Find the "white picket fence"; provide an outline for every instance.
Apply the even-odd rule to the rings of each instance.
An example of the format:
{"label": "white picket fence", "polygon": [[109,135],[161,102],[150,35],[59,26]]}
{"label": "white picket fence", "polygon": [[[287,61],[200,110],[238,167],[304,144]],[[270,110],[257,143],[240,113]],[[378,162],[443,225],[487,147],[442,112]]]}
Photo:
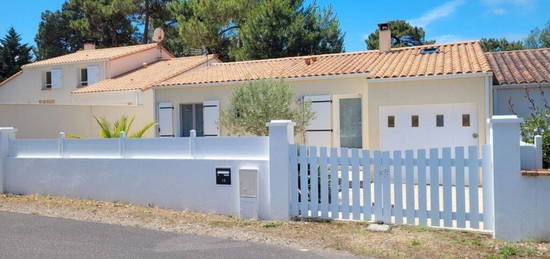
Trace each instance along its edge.
{"label": "white picket fence", "polygon": [[478,229],[488,229],[492,224],[484,223],[483,210],[484,205],[489,206],[483,198],[488,190],[482,188],[479,181],[483,175],[481,171],[489,172],[491,165],[490,146],[484,146],[481,157],[476,146],[467,147],[467,158],[463,147],[436,149],[429,149],[429,157],[426,150],[383,152],[356,149],[313,147],[290,145],[291,199],[291,214],[302,217],[320,217],[324,218],[362,220],[388,223]]}

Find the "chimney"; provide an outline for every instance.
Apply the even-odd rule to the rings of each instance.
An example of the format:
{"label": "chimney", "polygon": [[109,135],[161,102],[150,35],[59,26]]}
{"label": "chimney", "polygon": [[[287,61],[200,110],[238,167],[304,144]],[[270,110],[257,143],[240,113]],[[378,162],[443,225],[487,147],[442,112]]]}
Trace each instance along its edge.
{"label": "chimney", "polygon": [[95,43],[89,42],[88,43],[84,43],[84,50],[95,50],[96,46],[95,47]]}
{"label": "chimney", "polygon": [[390,24],[388,23],[380,23],[382,24],[378,24],[379,28],[379,50],[382,52],[386,52],[391,50],[391,33]]}

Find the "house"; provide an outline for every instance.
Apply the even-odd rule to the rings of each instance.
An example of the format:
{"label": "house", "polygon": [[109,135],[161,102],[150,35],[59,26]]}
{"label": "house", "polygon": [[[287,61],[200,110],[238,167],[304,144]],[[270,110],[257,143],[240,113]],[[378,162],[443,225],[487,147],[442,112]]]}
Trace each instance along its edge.
{"label": "house", "polygon": [[[275,79],[289,82],[297,100],[310,101],[317,116],[310,124],[303,139],[309,145],[391,150],[478,145],[486,143],[486,120],[492,113],[492,73],[487,59],[477,41],[471,41],[400,48],[391,48],[390,27],[382,23],[380,37],[380,50],[223,63],[214,56],[190,57],[175,59],[158,44],[133,46],[124,48],[151,48],[157,55],[151,60],[144,61],[136,57],[124,67],[129,67],[123,72],[116,73],[111,63],[121,58],[114,56],[104,57],[98,68],[102,76],[98,82],[79,87],[78,68],[89,66],[101,50],[75,55],[88,57],[82,62],[65,57],[60,60],[71,60],[68,64],[51,61],[25,66],[22,73],[0,87],[0,103],[17,100],[17,104],[0,106],[0,126],[15,126],[21,129],[24,137],[52,136],[54,131],[83,132],[93,136],[95,131],[91,115],[115,118],[123,114],[137,115],[137,124],[152,121],[158,121],[158,137],[188,136],[191,129],[195,129],[198,136],[223,136],[229,133],[218,125],[220,111],[228,106],[233,89],[259,79]],[[48,97],[58,89],[44,90],[43,86],[48,82],[46,73],[64,64],[63,72],[68,74],[63,98]],[[49,129],[42,134],[34,125],[47,124],[41,127]],[[122,52],[120,47],[105,52]],[[40,117],[33,121],[25,120],[30,116]],[[47,120],[55,120],[54,126]],[[36,93],[29,95],[30,89]],[[129,57],[137,54],[125,54]]]}
{"label": "house", "polygon": [[[381,34],[381,46],[380,50],[225,63],[216,63],[204,68],[184,73],[155,85],[155,99],[159,106],[159,127],[163,135],[186,136],[191,128],[202,130],[203,135],[227,135],[224,129],[217,128],[216,119],[220,110],[227,106],[234,87],[245,85],[254,80],[269,78],[285,80],[290,83],[297,99],[310,100],[317,116],[310,124],[305,135],[306,143],[313,145],[392,150],[433,147],[478,145],[485,143],[486,129],[486,120],[492,113],[492,74],[487,60],[478,42],[474,41],[390,49],[389,29]],[[201,113],[205,116],[195,116]]]}
{"label": "house", "polygon": [[529,117],[533,112],[532,106],[541,107],[550,105],[550,48],[544,48],[542,49],[532,49],[511,51],[491,52],[486,54],[494,75],[493,83],[494,87],[495,104],[494,111],[496,115],[516,114],[521,117]]}
{"label": "house", "polygon": [[[99,129],[92,116],[104,117],[112,121],[125,114],[136,116],[135,125],[144,125],[155,120],[155,101],[150,87],[154,84],[183,72],[197,68],[209,62],[218,62],[214,56],[206,56],[176,58],[158,43],[111,48],[98,49],[92,44],[85,44],[84,49],[73,53],[24,65],[20,72],[0,83],[0,126],[14,126],[18,128],[18,136],[25,138],[53,138],[60,132],[87,137],[97,137]],[[149,132],[150,136],[154,136],[154,132]]]}

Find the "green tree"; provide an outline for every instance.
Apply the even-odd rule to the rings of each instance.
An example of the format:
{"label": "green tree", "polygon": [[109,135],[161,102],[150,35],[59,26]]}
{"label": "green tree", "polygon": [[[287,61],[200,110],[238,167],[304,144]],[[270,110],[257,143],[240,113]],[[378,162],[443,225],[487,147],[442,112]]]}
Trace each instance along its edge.
{"label": "green tree", "polygon": [[136,27],[133,23],[131,18],[139,11],[138,5],[132,0],[103,0],[99,1],[89,0],[69,0],[63,4],[61,10],[53,12],[45,10],[42,14],[38,32],[35,38],[36,45],[36,49],[35,53],[38,59],[44,59],[53,57],[76,51],[81,48],[86,41],[92,41],[96,43],[98,47],[112,47],[135,44],[140,37]]}
{"label": "green tree", "polygon": [[136,0],[137,7],[137,11],[134,17],[134,21],[138,23],[143,26],[143,31],[142,36],[141,43],[149,43],[152,37],[152,33],[155,28],[160,27],[167,29],[167,23],[172,23],[170,12],[168,8],[169,4],[174,0]]}
{"label": "green tree", "polygon": [[291,120],[296,123],[296,133],[301,133],[309,123],[315,116],[310,103],[297,103],[294,98],[289,85],[283,81],[265,80],[250,83],[248,86],[236,87],[232,94],[230,107],[226,110],[222,111],[220,125],[233,134],[251,134],[260,136],[264,136],[268,135],[268,129],[266,123],[272,120],[282,119]]}
{"label": "green tree", "polygon": [[0,54],[1,59],[0,62],[0,81],[20,71],[22,66],[32,61],[31,52],[31,48],[26,44],[21,44],[21,36],[11,26],[7,33],[0,41],[1,48],[0,49],[1,53]]}
{"label": "green tree", "polygon": [[524,45],[528,48],[550,48],[550,20],[546,25],[546,26],[541,29],[538,28],[538,27],[532,30],[531,31],[527,37],[524,42]]}
{"label": "green tree", "polygon": [[483,51],[488,52],[503,51],[518,50],[524,49],[524,47],[521,41],[508,41],[507,39],[503,38],[498,39],[496,38],[483,38],[480,40],[480,44],[483,50]]}
{"label": "green tree", "polygon": [[[395,20],[389,22],[391,30],[392,47],[402,47],[422,45],[431,44],[435,43],[435,40],[425,40],[425,32],[423,28],[419,27],[413,26],[406,21],[402,20]],[[379,29],[371,33],[365,41],[369,50],[379,49]]]}
{"label": "green tree", "polygon": [[188,48],[200,49],[204,48],[210,53],[217,53],[222,60],[231,60],[228,53],[231,44],[235,44],[240,26],[243,22],[247,12],[257,4],[258,0],[226,0],[222,1],[216,0],[183,0],[172,3],[169,8],[177,22],[177,27],[183,44]]}
{"label": "green tree", "polygon": [[333,13],[331,7],[323,10],[314,4],[305,7],[302,0],[293,1],[283,0],[265,0],[247,13],[245,21],[240,27],[238,43],[232,46],[231,56],[237,60],[259,59],[318,54],[343,52],[343,34],[339,27],[339,21]]}

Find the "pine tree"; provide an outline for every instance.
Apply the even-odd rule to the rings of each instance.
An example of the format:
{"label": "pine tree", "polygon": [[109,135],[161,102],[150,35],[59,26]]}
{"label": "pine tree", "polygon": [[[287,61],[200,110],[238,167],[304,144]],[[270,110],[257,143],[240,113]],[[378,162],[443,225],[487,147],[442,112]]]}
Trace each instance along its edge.
{"label": "pine tree", "polygon": [[26,44],[21,44],[21,36],[11,26],[7,33],[0,41],[1,49],[0,80],[7,78],[21,70],[21,66],[30,62],[31,62],[31,48]]}
{"label": "pine tree", "polygon": [[[432,40],[425,40],[425,32],[423,28],[419,27],[413,26],[406,21],[402,20],[395,20],[389,22],[391,30],[392,47],[402,47],[432,44],[436,42]],[[376,31],[371,33],[365,41],[369,50],[378,49],[379,45],[379,33],[378,28]]]}

